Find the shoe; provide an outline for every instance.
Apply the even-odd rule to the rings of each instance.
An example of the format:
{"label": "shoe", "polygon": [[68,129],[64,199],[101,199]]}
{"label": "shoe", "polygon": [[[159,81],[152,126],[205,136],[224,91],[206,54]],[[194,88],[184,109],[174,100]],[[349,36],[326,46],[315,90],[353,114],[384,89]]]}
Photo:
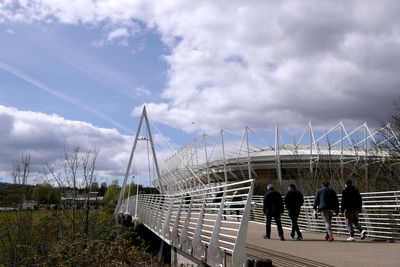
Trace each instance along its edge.
{"label": "shoe", "polygon": [[302,240],[304,238],[302,236],[298,236],[297,239],[298,240]]}
{"label": "shoe", "polygon": [[346,239],[347,241],[354,242],[355,240],[355,238],[351,236]]}
{"label": "shoe", "polygon": [[328,240],[329,239],[329,235],[327,233],[325,236],[325,240]]}
{"label": "shoe", "polygon": [[282,241],[285,241],[285,238],[283,236],[279,239]]}
{"label": "shoe", "polygon": [[363,230],[361,233],[361,240],[364,240],[366,236],[366,230]]}
{"label": "shoe", "polygon": [[263,235],[263,238],[265,239],[269,239],[271,238],[266,235]]}
{"label": "shoe", "polygon": [[292,239],[296,238],[295,237],[295,234],[294,233],[290,233],[291,240]]}
{"label": "shoe", "polygon": [[332,235],[330,235],[327,240],[329,242],[335,241],[334,240],[334,239]]}

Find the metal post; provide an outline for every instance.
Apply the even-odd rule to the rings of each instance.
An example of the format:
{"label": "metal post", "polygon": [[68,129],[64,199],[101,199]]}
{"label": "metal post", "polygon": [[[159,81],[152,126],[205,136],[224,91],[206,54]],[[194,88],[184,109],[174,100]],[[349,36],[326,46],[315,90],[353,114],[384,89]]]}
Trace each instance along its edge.
{"label": "metal post", "polygon": [[213,227],[212,234],[210,240],[209,246],[207,252],[208,257],[207,259],[207,263],[212,266],[216,266],[220,264],[222,264],[222,253],[219,240],[219,236],[221,229],[221,223],[224,210],[225,203],[226,191],[224,190],[217,216]]}
{"label": "metal post", "polygon": [[232,266],[244,266],[242,265],[246,263],[246,242],[248,225],[249,221],[249,217],[251,206],[252,197],[254,185],[254,180],[251,181],[251,182],[249,191],[245,206],[243,213],[242,220],[240,224],[239,229],[233,250],[232,259]]}
{"label": "metal post", "polygon": [[204,144],[205,153],[206,165],[207,177],[208,187],[210,184],[210,180],[209,165],[208,161],[207,148],[206,139],[206,135],[204,132],[203,136]]}
{"label": "metal post", "polygon": [[249,179],[252,179],[252,176],[251,161],[249,147],[248,129],[247,125],[245,129],[246,131],[246,138],[247,146],[248,162],[248,171]]}
{"label": "metal post", "polygon": [[136,190],[137,188],[136,192],[136,196],[135,211],[135,218],[137,218],[138,203],[139,191],[139,173],[137,177],[136,188],[137,186]]}
{"label": "metal post", "polygon": [[148,136],[149,138],[153,156],[153,158],[158,179],[161,193],[165,194],[165,190],[161,182],[161,177],[157,159],[155,151],[155,149],[152,137],[150,126],[147,116],[146,108],[144,105],[143,112],[143,116],[145,120],[147,129]]}
{"label": "metal post", "polygon": [[221,129],[221,141],[222,147],[223,159],[224,175],[225,184],[227,184],[228,181],[227,176],[226,164],[225,153],[224,144],[223,129]]}
{"label": "metal post", "polygon": [[117,220],[116,216],[124,199],[124,194],[125,194],[124,190],[129,174],[133,158],[135,150],[136,150],[137,143],[139,136],[140,130],[142,125],[143,119],[146,115],[145,106],[143,108],[142,114],[140,118],[134,142],[129,159],[127,168],[125,174],[124,180],[122,185],[118,200],[115,210],[114,214],[115,220]]}
{"label": "metal post", "polygon": [[313,165],[312,150],[313,152],[312,148],[313,142],[312,137],[312,133],[311,122],[309,122],[309,135],[310,157],[310,167],[309,165],[310,171],[310,175],[311,179],[314,178],[313,169]]}
{"label": "metal post", "polygon": [[279,185],[282,185],[282,175],[281,171],[280,154],[279,152],[280,148],[279,135],[279,131],[278,124],[276,124],[275,133],[275,155],[276,167],[278,179]]}
{"label": "metal post", "polygon": [[340,134],[341,150],[340,163],[341,179],[343,182],[344,178],[344,174],[343,157],[343,152],[344,148],[343,139],[343,127],[344,127],[342,122],[340,122]]}
{"label": "metal post", "polygon": [[365,184],[366,190],[368,193],[369,188],[368,173],[368,162],[367,164],[368,153],[367,130],[367,126],[365,122],[364,124],[364,139],[365,145],[364,143],[365,155],[364,159],[365,177]]}

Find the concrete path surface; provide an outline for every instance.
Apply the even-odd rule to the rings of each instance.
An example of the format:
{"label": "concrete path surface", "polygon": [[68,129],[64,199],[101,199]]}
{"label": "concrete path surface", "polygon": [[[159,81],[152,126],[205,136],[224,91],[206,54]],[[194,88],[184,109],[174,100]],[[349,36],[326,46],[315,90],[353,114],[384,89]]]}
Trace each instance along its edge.
{"label": "concrete path surface", "polygon": [[285,241],[281,241],[278,236],[276,228],[272,227],[271,239],[262,239],[265,232],[265,224],[250,222],[247,237],[247,254],[255,257],[259,257],[271,258],[274,266],[361,266],[365,267],[370,266],[400,266],[400,243],[392,243],[368,240],[368,236],[364,241],[357,238],[355,242],[346,241],[347,236],[334,235],[335,240],[332,242],[325,241],[324,237],[324,233],[303,232],[303,241],[292,240],[289,235],[289,231],[285,228]]}

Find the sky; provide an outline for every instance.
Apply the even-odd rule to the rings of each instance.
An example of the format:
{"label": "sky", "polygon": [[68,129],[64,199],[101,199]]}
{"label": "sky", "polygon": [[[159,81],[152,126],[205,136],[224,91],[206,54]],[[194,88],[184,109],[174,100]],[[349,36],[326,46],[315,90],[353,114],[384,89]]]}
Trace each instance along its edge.
{"label": "sky", "polygon": [[[278,123],[289,132],[299,131],[310,121],[321,129],[328,129],[340,121],[352,128],[366,121],[370,126],[377,127],[387,120],[391,104],[400,96],[400,1],[237,1],[233,0],[205,1],[178,0],[168,1],[121,0],[0,0],[0,146],[0,178],[6,180],[9,176],[14,162],[27,152],[32,154],[32,171],[37,173],[46,164],[60,164],[65,150],[78,146],[84,151],[96,148],[100,150],[98,164],[98,178],[108,182],[124,174],[141,110],[145,104],[150,118],[176,148],[203,132],[215,134],[222,128],[235,132],[247,125],[255,129],[272,129]],[[164,159],[171,150],[164,147],[161,135],[156,139],[160,148],[160,157]]]}

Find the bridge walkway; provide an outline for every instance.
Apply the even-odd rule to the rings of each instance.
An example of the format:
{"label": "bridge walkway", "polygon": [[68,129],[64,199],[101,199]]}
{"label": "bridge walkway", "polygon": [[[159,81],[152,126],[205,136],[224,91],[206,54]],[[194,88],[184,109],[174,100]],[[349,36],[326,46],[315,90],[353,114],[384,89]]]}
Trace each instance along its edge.
{"label": "bridge walkway", "polygon": [[335,239],[333,242],[324,241],[324,233],[304,232],[303,235],[304,239],[300,241],[291,239],[289,235],[289,231],[285,228],[285,241],[281,241],[278,236],[276,229],[272,228],[271,239],[263,239],[265,228],[265,224],[250,221],[247,235],[246,250],[248,256],[262,258],[270,258],[275,266],[314,266],[318,267],[335,266],[367,267],[368,266],[400,266],[400,244],[381,241],[376,241],[366,238],[364,241],[357,238],[355,242],[346,241],[347,236],[334,235]]}

